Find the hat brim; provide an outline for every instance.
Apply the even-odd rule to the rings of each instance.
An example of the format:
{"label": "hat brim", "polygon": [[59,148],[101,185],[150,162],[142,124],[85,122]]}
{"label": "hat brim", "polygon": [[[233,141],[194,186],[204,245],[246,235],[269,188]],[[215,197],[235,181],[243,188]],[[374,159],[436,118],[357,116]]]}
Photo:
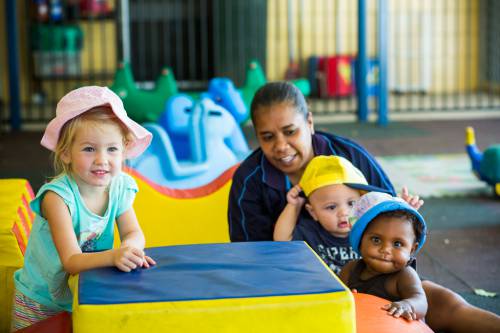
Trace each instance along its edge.
{"label": "hat brim", "polygon": [[152,134],[143,127],[127,116],[125,112],[120,112],[119,110],[124,108],[112,102],[107,102],[105,103],[92,105],[88,105],[84,108],[74,110],[70,112],[66,112],[55,117],[47,126],[41,141],[41,145],[52,151],[55,151],[62,127],[70,120],[85,112],[97,107],[108,106],[122,123],[131,131],[135,139],[134,141],[128,144],[125,158],[134,158],[142,154],[147,148],[151,142],[152,138]]}
{"label": "hat brim", "polygon": [[422,233],[418,242],[418,246],[415,252],[416,254],[421,248],[426,240],[426,235],[427,227],[424,219],[418,211],[413,208],[408,204],[402,202],[390,201],[384,201],[372,207],[361,216],[354,224],[351,230],[349,237],[350,244],[354,251],[360,255],[360,243],[365,230],[369,223],[377,216],[382,213],[392,211],[401,210],[406,211],[416,216],[423,227]]}
{"label": "hat brim", "polygon": [[352,183],[345,183],[343,184],[351,188],[368,192],[380,192],[389,194],[393,195],[392,194],[390,190],[371,185],[366,184]]}

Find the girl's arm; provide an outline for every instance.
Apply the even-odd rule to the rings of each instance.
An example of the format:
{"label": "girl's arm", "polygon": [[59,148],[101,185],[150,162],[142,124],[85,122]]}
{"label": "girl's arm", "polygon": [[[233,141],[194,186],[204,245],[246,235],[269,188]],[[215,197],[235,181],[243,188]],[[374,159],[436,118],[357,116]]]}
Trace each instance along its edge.
{"label": "girl's arm", "polygon": [[[90,253],[82,253],[73,229],[71,216],[68,208],[60,196],[49,190],[43,198],[41,205],[42,214],[48,222],[53,240],[62,264],[65,271],[71,274],[75,274],[93,268],[109,266],[117,266],[120,270],[128,271],[142,265],[144,255],[142,249],[132,249],[128,248],[112,249],[100,252]],[[116,265],[123,257],[127,258],[124,265]]]}
{"label": "girl's arm", "polygon": [[125,247],[128,246],[137,248],[142,250],[145,245],[145,239],[142,231],[139,225],[134,209],[132,207],[117,218],[117,224],[121,242],[121,247]]}
{"label": "girl's arm", "polygon": [[301,189],[299,185],[295,185],[287,194],[287,204],[278,218],[274,228],[273,236],[273,240],[278,241],[290,241],[292,237],[300,212],[305,202],[305,199],[299,196]]}
{"label": "girl's arm", "polygon": [[[117,224],[119,232],[121,243],[120,248],[125,249],[129,249],[132,251],[138,250],[142,253],[143,259],[141,266],[149,267],[150,263],[152,265],[156,264],[154,260],[148,256],[144,255],[143,251],[145,244],[145,238],[139,223],[133,207],[131,207],[117,218]],[[121,258],[125,267],[128,259],[126,256]]]}
{"label": "girl's arm", "polygon": [[428,305],[424,290],[423,289],[421,281],[414,269],[410,267],[406,267],[397,275],[396,288],[398,293],[402,300],[397,302],[393,302],[382,307],[389,312],[387,313],[396,317],[402,317],[409,320],[416,320],[424,318],[426,314]]}

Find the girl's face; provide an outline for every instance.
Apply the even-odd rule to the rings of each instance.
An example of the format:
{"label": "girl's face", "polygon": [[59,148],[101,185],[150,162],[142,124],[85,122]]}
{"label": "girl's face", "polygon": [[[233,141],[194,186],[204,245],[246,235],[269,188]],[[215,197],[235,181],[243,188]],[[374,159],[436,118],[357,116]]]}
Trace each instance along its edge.
{"label": "girl's face", "polygon": [[113,177],[119,174],[121,170],[124,156],[124,150],[123,135],[118,125],[110,123],[103,123],[96,125],[83,127],[76,130],[74,139],[69,150],[62,154],[63,163],[69,164],[72,174],[80,188],[85,187],[107,187],[110,183]]}
{"label": "girl's face", "polygon": [[256,110],[254,121],[254,125],[258,141],[264,154],[271,164],[289,176],[294,184],[298,182],[305,168],[314,155],[312,145],[312,134],[314,133],[312,119],[310,113],[306,121],[302,114],[298,113],[292,104],[287,102],[276,104],[260,108]]}
{"label": "girl's face", "polygon": [[382,273],[384,274],[399,271],[407,265],[418,244],[414,241],[416,237],[411,222],[405,219],[396,217],[376,217],[368,226],[362,238],[360,248],[361,255],[370,271],[375,275]]}
{"label": "girl's face", "polygon": [[355,202],[359,199],[360,195],[359,191],[341,184],[335,184],[322,187],[311,193],[309,197],[309,202],[306,207],[313,218],[321,224],[324,229],[334,236],[343,238],[347,237],[351,229],[351,225],[349,221],[349,217]]}

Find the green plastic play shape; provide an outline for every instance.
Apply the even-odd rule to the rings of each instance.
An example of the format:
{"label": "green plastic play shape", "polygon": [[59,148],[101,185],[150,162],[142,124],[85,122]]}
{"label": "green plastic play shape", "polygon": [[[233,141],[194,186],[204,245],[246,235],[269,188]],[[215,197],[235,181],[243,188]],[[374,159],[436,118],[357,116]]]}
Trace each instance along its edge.
{"label": "green plastic play shape", "polygon": [[[244,85],[239,89],[241,93],[244,102],[247,108],[250,109],[251,103],[254,96],[257,90],[262,86],[267,83],[267,80],[263,70],[260,64],[257,60],[252,60],[249,64],[247,68],[246,77]],[[290,81],[301,91],[304,96],[309,96],[311,91],[309,81],[306,79],[297,79]]]}
{"label": "green plastic play shape", "polygon": [[130,66],[127,62],[121,62],[116,72],[113,84],[109,88],[114,91],[122,100],[129,116],[136,121],[140,123],[149,122],[156,122],[160,115],[164,110],[166,101],[172,96],[178,93],[178,88],[172,71],[168,68],[163,68],[160,75],[155,83],[155,88],[150,90],[140,89],[136,86]]}
{"label": "green plastic play shape", "polygon": [[480,166],[480,174],[491,183],[494,184],[500,183],[500,145],[493,145],[484,150],[482,160]]}

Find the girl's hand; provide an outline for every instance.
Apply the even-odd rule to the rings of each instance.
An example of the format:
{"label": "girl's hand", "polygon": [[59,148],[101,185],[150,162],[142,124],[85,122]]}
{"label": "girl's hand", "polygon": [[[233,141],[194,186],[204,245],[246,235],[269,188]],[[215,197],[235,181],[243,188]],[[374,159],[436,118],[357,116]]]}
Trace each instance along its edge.
{"label": "girl's hand", "polygon": [[149,268],[151,266],[156,265],[156,262],[150,257],[146,255],[145,254],[143,262],[142,267],[147,268]]}
{"label": "girl's hand", "polygon": [[140,249],[128,246],[124,246],[126,247],[121,247],[113,251],[113,264],[119,269],[125,272],[129,272],[134,269],[138,267],[142,267],[144,265],[145,257],[144,252]]}
{"label": "girl's hand", "polygon": [[411,206],[415,209],[418,210],[424,203],[424,201],[420,199],[418,195],[414,196],[410,194],[407,187],[405,185],[402,189],[402,193],[401,193],[400,197],[405,201]]}
{"label": "girl's hand", "polygon": [[297,184],[288,191],[287,196],[287,202],[292,205],[301,207],[305,204],[306,200],[305,198],[300,196],[300,194],[302,191],[301,187]]}
{"label": "girl's hand", "polygon": [[414,310],[410,304],[407,301],[403,300],[398,302],[393,302],[389,304],[384,305],[382,308],[388,312],[388,315],[392,315],[396,318],[402,317],[408,320],[416,320],[417,318],[416,314]]}

